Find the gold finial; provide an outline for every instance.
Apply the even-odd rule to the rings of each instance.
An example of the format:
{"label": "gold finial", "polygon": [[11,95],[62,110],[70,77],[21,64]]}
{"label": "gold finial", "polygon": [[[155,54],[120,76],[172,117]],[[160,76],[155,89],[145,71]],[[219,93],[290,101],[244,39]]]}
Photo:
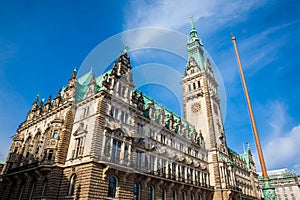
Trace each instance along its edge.
{"label": "gold finial", "polygon": [[232,41],[236,40],[235,35],[234,37],[233,33],[231,33],[232,39]]}

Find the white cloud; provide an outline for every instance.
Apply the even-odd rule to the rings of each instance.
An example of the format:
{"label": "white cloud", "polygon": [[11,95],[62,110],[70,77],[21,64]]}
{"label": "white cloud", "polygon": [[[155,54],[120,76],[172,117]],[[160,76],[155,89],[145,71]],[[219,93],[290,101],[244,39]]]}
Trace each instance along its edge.
{"label": "white cloud", "polygon": [[299,143],[300,139],[300,124],[292,128],[292,129],[288,134],[278,137],[274,137],[268,142],[264,148],[265,157],[268,167],[272,169],[288,167],[289,166],[293,166],[299,169],[300,157],[300,147]]}
{"label": "white cloud", "polygon": [[[283,168],[287,168],[295,172],[300,172],[300,147],[299,143],[300,139],[300,124],[297,125],[290,129],[286,130],[287,125],[290,118],[286,110],[286,105],[278,100],[270,102],[260,109],[264,109],[265,114],[260,118],[265,118],[267,127],[264,128],[263,133],[259,135],[264,137],[262,141],[261,139],[261,143],[263,150],[264,157],[267,169],[270,170]],[[258,158],[257,152],[255,151],[254,155],[256,166],[259,172],[261,170],[260,165]]]}
{"label": "white cloud", "polygon": [[[235,19],[239,21],[243,19],[246,15],[248,11],[256,8],[265,3],[262,1],[255,0],[253,1],[245,1],[241,0],[229,2],[228,1],[212,0],[192,0],[188,1],[182,0],[177,1],[169,0],[152,1],[151,4],[147,1],[135,0],[137,1],[131,1],[130,8],[125,10],[126,16],[125,28],[149,27],[153,26],[154,27],[173,28],[177,29],[187,24],[188,22],[189,16],[193,15],[195,22],[201,18],[208,18],[206,19],[214,18],[214,26],[215,28],[226,23],[231,19],[231,24]],[[126,12],[126,10],[130,10],[133,12]]]}

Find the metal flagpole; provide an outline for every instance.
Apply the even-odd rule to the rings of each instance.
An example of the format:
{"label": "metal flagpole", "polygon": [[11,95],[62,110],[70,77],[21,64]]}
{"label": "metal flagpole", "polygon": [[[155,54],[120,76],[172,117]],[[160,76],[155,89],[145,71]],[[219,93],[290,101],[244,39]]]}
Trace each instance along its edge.
{"label": "metal flagpole", "polygon": [[271,200],[276,199],[275,188],[271,186],[269,180],[263,155],[260,142],[255,121],[251,103],[246,83],[242,66],[239,55],[238,50],[236,43],[236,39],[234,35],[232,35],[232,40],[234,47],[237,60],[240,73],[247,103],[248,108],[250,116],[252,127],[255,139],[257,149],[260,163],[262,171],[262,175],[264,179],[264,182],[262,190],[263,190],[264,198],[268,200],[269,199]]}

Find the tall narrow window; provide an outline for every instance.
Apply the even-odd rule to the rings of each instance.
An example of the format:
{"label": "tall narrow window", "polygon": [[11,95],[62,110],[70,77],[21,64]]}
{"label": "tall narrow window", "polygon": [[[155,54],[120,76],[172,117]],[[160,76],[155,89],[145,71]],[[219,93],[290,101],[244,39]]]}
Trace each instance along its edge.
{"label": "tall narrow window", "polygon": [[181,181],[181,167],[182,166],[178,165],[178,169],[177,176],[179,181]]}
{"label": "tall narrow window", "polygon": [[125,95],[126,87],[124,85],[122,88],[122,96],[125,97]]}
{"label": "tall narrow window", "polygon": [[165,189],[163,188],[161,188],[161,200],[165,200],[166,199],[165,194]]}
{"label": "tall narrow window", "polygon": [[23,182],[21,186],[20,193],[19,194],[19,198],[17,199],[21,200],[23,195],[25,183]]}
{"label": "tall narrow window", "polygon": [[190,169],[190,183],[193,184],[194,177],[194,173],[193,169]]}
{"label": "tall narrow window", "polygon": [[31,190],[29,199],[31,200],[33,196],[33,194],[35,190],[36,184],[36,180],[33,180],[31,184]]}
{"label": "tall narrow window", "polygon": [[186,167],[182,166],[182,181],[185,182],[185,168]]}
{"label": "tall narrow window", "polygon": [[117,182],[115,177],[111,176],[109,179],[108,193],[108,197],[110,197],[115,198],[116,194]]}
{"label": "tall narrow window", "polygon": [[125,113],[124,123],[127,123],[128,119],[128,113]]}
{"label": "tall narrow window", "polygon": [[188,148],[188,154],[191,155],[191,148]]}
{"label": "tall narrow window", "polygon": [[190,92],[191,90],[191,85],[189,83],[188,88]]}
{"label": "tall narrow window", "polygon": [[82,149],[83,137],[78,137],[80,138],[76,138],[75,145],[75,147],[74,158],[76,158],[80,155],[82,155]]}
{"label": "tall narrow window", "polygon": [[174,161],[172,164],[172,179],[175,180],[176,180],[176,171],[177,165]]}
{"label": "tall narrow window", "polygon": [[121,142],[114,139],[113,139],[112,154],[112,162],[114,162],[118,163],[120,159],[121,146]]}
{"label": "tall narrow window", "polygon": [[185,192],[182,192],[182,200],[186,200],[186,196]]}
{"label": "tall narrow window", "polygon": [[164,159],[162,159],[162,176],[165,177],[166,177],[166,170],[167,166],[165,165],[167,165],[167,161]]}
{"label": "tall narrow window", "polygon": [[136,166],[137,170],[140,170],[141,168],[141,152],[137,151],[136,154]]}
{"label": "tall narrow window", "polygon": [[114,107],[112,105],[110,111],[110,116],[113,117],[114,115]]}
{"label": "tall narrow window", "polygon": [[198,158],[199,154],[199,153],[196,149],[195,151],[195,157]]}
{"label": "tall narrow window", "polygon": [[120,116],[121,121],[124,122],[124,111],[119,112],[121,113]]}
{"label": "tall narrow window", "polygon": [[117,90],[119,97],[121,95],[121,91],[122,87],[121,83],[119,82],[118,88],[118,92]]}
{"label": "tall narrow window", "polygon": [[190,171],[188,167],[187,169],[187,183],[190,183],[190,178],[191,174],[188,172]]}
{"label": "tall narrow window", "polygon": [[137,129],[139,130],[137,130],[140,135],[144,134],[143,133],[143,125],[139,123],[136,125],[138,126]]}
{"label": "tall narrow window", "polygon": [[83,118],[87,118],[85,117],[89,116],[89,107],[85,107],[87,108],[84,108],[83,113]]}
{"label": "tall narrow window", "polygon": [[199,80],[198,82],[198,88],[200,88],[201,87],[200,82]]}
{"label": "tall narrow window", "polygon": [[52,149],[48,151],[48,155],[47,159],[50,160],[52,160],[53,156],[54,150],[52,150]]}
{"label": "tall narrow window", "polygon": [[172,193],[172,200],[177,200],[177,195],[176,190],[173,190]]}
{"label": "tall narrow window", "polygon": [[194,81],[193,86],[194,91],[196,89],[196,85]]}
{"label": "tall narrow window", "polygon": [[118,119],[119,109],[117,108],[115,108],[114,118],[117,119]]}
{"label": "tall narrow window", "polygon": [[154,163],[155,157],[152,155],[150,155],[150,166],[149,170],[152,175],[154,172]]}
{"label": "tall narrow window", "polygon": [[47,184],[47,180],[45,179],[43,182],[43,186],[41,196],[45,196]]}
{"label": "tall narrow window", "polygon": [[150,186],[148,188],[148,200],[154,200],[154,192],[153,194],[154,190],[153,192],[153,188],[154,187]]}
{"label": "tall narrow window", "polygon": [[194,198],[194,194],[192,192],[191,196],[191,200],[196,200]]}
{"label": "tall narrow window", "polygon": [[53,138],[57,138],[58,136],[58,130],[54,130],[53,137]]}
{"label": "tall narrow window", "polygon": [[140,187],[139,183],[134,183],[134,200],[140,200]]}
{"label": "tall narrow window", "polygon": [[70,196],[74,195],[76,180],[76,174],[73,174],[71,177],[70,182],[68,194]]}
{"label": "tall narrow window", "polygon": [[128,155],[129,157],[129,153],[128,150],[129,152],[128,145],[129,144],[125,144],[124,153],[124,160],[127,161],[129,160]]}

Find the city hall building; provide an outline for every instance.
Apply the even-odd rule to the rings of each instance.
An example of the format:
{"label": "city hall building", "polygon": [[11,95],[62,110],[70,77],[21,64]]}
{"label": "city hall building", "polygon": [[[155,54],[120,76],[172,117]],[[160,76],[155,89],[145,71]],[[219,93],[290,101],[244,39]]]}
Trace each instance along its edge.
{"label": "city hall building", "polygon": [[0,199],[97,199],[160,200],[186,200],[259,199],[259,190],[258,177],[250,150],[242,154],[238,154],[227,146],[220,107],[220,99],[217,89],[218,85],[214,76],[209,58],[205,57],[203,46],[192,23],[189,40],[187,44],[188,60],[181,83],[183,95],[184,116],[178,116],[152,99],[136,89],[131,72],[132,67],[129,56],[126,51],[122,52],[110,70],[96,78],[92,71],[78,78],[75,69],[68,82],[67,86],[60,90],[54,98],[50,97],[46,101],[35,99],[25,121],[21,123],[12,139],[11,147],[0,177]]}

